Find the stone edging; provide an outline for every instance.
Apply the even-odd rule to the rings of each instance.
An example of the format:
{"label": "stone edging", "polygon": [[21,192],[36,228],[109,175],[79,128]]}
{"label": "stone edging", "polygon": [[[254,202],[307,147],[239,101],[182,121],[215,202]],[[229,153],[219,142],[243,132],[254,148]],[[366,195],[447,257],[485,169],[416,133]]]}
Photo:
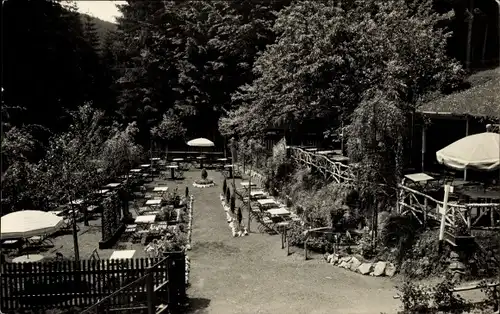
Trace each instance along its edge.
{"label": "stone edging", "polygon": [[246,227],[243,227],[243,231],[237,232],[236,230],[236,226],[234,225],[235,219],[231,216],[230,211],[230,206],[228,206],[225,200],[225,198],[221,193],[220,197],[221,203],[224,210],[226,214],[226,218],[230,228],[232,232],[233,237],[242,236],[247,236],[248,232]]}
{"label": "stone edging", "polygon": [[185,282],[188,287],[189,285],[190,267],[190,259],[188,255],[185,255]]}
{"label": "stone edging", "polygon": [[198,184],[195,182],[194,181],[192,185],[195,187],[200,188],[207,188],[215,186],[215,183],[213,182],[209,184]]}
{"label": "stone edging", "polygon": [[188,204],[188,221],[187,240],[186,250],[191,250],[192,247],[191,242],[192,229],[193,213],[194,198],[191,194]]}
{"label": "stone edging", "polygon": [[[189,197],[188,206],[188,222],[187,239],[186,250],[191,250],[192,246],[191,245],[192,227],[193,217],[193,210],[194,198],[192,195]],[[188,255],[186,253],[185,258],[185,282],[187,286],[189,286],[190,266],[190,259]]]}
{"label": "stone edging", "polygon": [[353,256],[347,256],[341,257],[337,254],[331,254],[329,255],[325,255],[325,258],[328,263],[338,267],[347,269],[351,271],[359,273],[363,275],[368,275],[377,277],[381,276],[385,276],[390,277],[394,276],[396,272],[396,267],[392,263],[381,261],[374,263],[366,262],[362,262],[357,258]]}

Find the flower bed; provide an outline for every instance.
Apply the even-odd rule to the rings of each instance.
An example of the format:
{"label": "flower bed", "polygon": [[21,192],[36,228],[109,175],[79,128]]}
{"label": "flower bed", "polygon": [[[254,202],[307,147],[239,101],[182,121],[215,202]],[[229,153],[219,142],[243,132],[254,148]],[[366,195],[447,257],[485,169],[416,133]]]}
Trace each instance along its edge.
{"label": "flower bed", "polygon": [[[187,228],[183,228],[184,224],[169,226],[164,235],[159,239],[155,239],[145,247],[146,254],[151,257],[159,257],[170,252],[186,251],[191,249],[191,239],[192,229],[193,209],[194,199],[192,195],[188,198],[182,201],[188,205],[183,208],[177,208],[180,212],[178,216],[179,218],[183,215],[187,216]],[[189,257],[186,254],[185,259],[185,277],[186,285],[189,285],[190,263]]]}
{"label": "flower bed", "polygon": [[193,184],[194,187],[202,188],[206,188],[215,186],[215,183],[210,179],[202,179],[200,180],[196,180]]}

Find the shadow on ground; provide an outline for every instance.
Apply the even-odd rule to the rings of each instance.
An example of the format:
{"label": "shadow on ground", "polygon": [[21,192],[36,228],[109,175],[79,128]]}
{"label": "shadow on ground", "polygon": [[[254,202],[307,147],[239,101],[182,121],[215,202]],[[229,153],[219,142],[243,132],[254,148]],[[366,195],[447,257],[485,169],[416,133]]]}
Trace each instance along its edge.
{"label": "shadow on ground", "polygon": [[203,314],[208,313],[207,309],[209,306],[211,301],[209,299],[203,298],[192,298],[190,299],[189,300],[189,304],[187,308],[183,313],[190,314]]}

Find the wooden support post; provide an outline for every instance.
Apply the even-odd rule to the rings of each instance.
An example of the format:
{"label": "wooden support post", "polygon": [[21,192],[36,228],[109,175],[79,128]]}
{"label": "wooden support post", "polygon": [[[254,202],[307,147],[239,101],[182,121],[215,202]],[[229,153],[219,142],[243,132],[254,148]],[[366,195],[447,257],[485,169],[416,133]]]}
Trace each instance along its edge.
{"label": "wooden support post", "polygon": [[467,209],[465,213],[467,216],[466,215],[467,223],[468,230],[470,233],[472,225],[471,216],[472,216],[471,213],[472,209],[470,207],[466,207],[466,209]]}
{"label": "wooden support post", "polygon": [[[286,256],[289,256],[290,254],[290,243],[289,245],[288,241],[286,241]],[[289,235],[288,234],[286,235],[285,236],[285,237]]]}
{"label": "wooden support post", "polygon": [[424,172],[425,159],[426,147],[426,127],[424,124],[422,127],[422,138],[421,155],[421,172]]}
{"label": "wooden support post", "polygon": [[304,243],[304,255],[306,261],[308,258],[307,253],[307,249],[308,235],[307,235],[305,240]]}
{"label": "wooden support post", "polygon": [[492,295],[494,303],[493,307],[493,311],[497,311],[498,314],[499,310],[499,302],[498,287],[493,287],[493,295]]}
{"label": "wooden support post", "polygon": [[493,207],[490,207],[490,221],[491,227],[495,227],[495,211]]}
{"label": "wooden support post", "polygon": [[[469,120],[468,117],[466,120],[465,133],[466,138],[469,134]],[[464,171],[464,181],[466,181],[467,177],[467,168],[465,168]]]}
{"label": "wooden support post", "polygon": [[148,270],[148,273],[146,279],[147,302],[148,306],[148,314],[155,314],[155,310],[154,293],[155,293],[154,288],[153,274],[152,274],[151,270]]}
{"label": "wooden support post", "polygon": [[444,187],[444,196],[442,213],[441,220],[439,236],[439,241],[442,242],[444,238],[444,234],[446,221],[446,215],[448,207],[448,201],[450,190],[450,185],[446,184]]}
{"label": "wooden support post", "polygon": [[423,218],[424,226],[428,225],[427,224],[427,214],[428,200],[425,196],[424,199],[424,205]]}
{"label": "wooden support post", "polygon": [[284,239],[284,230],[281,230],[281,239],[282,249],[284,249],[284,244],[285,246]]}

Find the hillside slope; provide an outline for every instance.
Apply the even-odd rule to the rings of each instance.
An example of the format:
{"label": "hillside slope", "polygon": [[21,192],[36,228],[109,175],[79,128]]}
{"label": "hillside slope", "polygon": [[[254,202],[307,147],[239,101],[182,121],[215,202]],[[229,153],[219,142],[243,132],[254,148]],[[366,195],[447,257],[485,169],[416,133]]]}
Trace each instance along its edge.
{"label": "hillside slope", "polygon": [[113,23],[99,19],[90,15],[85,14],[81,14],[81,19],[82,23],[85,23],[85,19],[87,16],[91,18],[92,22],[95,24],[96,28],[100,40],[101,46],[107,33],[111,31],[115,31],[117,29],[117,25]]}

